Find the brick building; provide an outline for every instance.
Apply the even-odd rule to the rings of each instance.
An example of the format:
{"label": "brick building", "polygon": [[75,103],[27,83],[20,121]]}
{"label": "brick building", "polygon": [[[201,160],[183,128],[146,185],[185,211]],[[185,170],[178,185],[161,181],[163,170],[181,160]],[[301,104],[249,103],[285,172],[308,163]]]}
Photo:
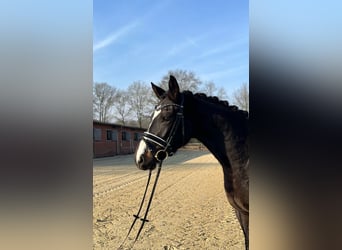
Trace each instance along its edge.
{"label": "brick building", "polygon": [[135,127],[119,125],[120,124],[106,123],[97,121],[93,121],[93,156],[94,158],[111,156],[134,153],[142,134],[146,129]]}

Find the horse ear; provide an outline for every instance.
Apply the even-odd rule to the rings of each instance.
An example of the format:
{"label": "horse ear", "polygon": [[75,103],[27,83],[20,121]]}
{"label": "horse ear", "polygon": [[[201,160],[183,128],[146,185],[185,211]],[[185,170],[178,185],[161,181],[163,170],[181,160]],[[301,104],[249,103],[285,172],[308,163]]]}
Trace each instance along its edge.
{"label": "horse ear", "polygon": [[174,101],[177,101],[178,96],[180,92],[178,83],[176,79],[173,75],[170,75],[169,84],[169,93],[168,91],[170,99]]}
{"label": "horse ear", "polygon": [[163,99],[163,95],[165,94],[165,90],[164,90],[161,88],[157,86],[151,82],[151,85],[154,92],[158,99]]}

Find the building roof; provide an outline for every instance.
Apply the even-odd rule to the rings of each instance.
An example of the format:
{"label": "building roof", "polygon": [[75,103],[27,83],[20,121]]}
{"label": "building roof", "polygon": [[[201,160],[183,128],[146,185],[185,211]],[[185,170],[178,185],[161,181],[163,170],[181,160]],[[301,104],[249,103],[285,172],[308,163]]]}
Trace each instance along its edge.
{"label": "building roof", "polygon": [[147,128],[142,128],[133,126],[129,126],[120,124],[105,122],[101,122],[96,120],[93,120],[93,124],[103,125],[112,126],[114,128],[127,128],[137,130],[145,131],[146,129]]}

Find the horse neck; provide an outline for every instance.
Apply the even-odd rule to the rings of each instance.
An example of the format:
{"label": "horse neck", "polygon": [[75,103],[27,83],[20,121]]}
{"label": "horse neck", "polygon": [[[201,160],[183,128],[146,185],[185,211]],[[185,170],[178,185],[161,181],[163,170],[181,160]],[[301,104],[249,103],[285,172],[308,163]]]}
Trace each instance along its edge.
{"label": "horse neck", "polygon": [[247,143],[247,131],[243,131],[246,127],[241,120],[237,120],[233,113],[228,111],[223,107],[213,104],[208,104],[201,100],[194,98],[195,102],[194,109],[192,113],[193,132],[192,136],[202,142],[221,164],[222,166],[230,168],[232,165],[243,164],[247,161],[248,152]]}

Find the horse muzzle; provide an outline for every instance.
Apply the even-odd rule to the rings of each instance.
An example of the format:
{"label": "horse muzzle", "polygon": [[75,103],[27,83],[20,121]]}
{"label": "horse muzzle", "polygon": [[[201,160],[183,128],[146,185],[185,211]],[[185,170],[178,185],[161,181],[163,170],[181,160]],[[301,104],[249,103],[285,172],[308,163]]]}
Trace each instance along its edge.
{"label": "horse muzzle", "polygon": [[151,150],[150,150],[148,146],[144,140],[141,140],[138,147],[136,151],[135,162],[138,168],[142,170],[154,169],[156,166],[156,161]]}

